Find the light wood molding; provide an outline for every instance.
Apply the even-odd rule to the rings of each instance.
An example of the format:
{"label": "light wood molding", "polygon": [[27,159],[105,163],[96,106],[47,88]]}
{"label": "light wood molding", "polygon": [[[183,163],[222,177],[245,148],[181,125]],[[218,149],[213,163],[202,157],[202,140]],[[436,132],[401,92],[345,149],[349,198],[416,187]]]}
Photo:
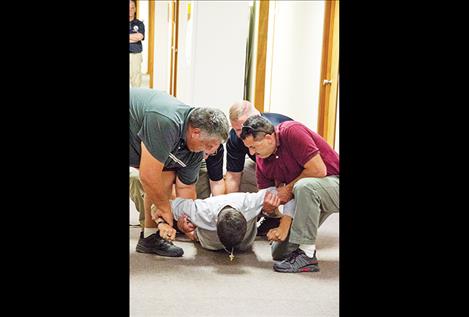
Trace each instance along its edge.
{"label": "light wood molding", "polygon": [[335,138],[337,107],[338,80],[339,68],[339,1],[325,1],[325,7],[324,30],[323,40],[322,61],[321,69],[318,123],[318,132],[333,148],[335,144]]}
{"label": "light wood molding", "polygon": [[152,88],[154,87],[154,50],[155,20],[155,2],[153,1],[149,1],[149,21],[148,44],[148,73],[150,77],[149,87]]}
{"label": "light wood molding", "polygon": [[265,81],[266,73],[266,62],[267,44],[269,9],[269,1],[260,1],[259,14],[258,34],[257,45],[256,70],[255,87],[254,102],[255,108],[261,112],[265,111],[264,110]]}
{"label": "light wood molding", "polygon": [[135,16],[138,20],[139,16],[139,1],[141,0],[135,0],[136,10],[136,16]]}
{"label": "light wood molding", "polygon": [[171,67],[170,76],[170,94],[176,97],[177,72],[177,67],[178,45],[178,27],[179,5],[179,0],[172,0],[171,4],[172,8],[171,29],[172,29],[171,36],[171,60],[170,69]]}

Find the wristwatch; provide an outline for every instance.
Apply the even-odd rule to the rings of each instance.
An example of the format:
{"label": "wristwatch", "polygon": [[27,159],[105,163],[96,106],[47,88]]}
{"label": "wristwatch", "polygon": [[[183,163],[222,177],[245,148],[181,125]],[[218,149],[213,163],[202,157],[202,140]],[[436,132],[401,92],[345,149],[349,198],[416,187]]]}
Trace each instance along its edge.
{"label": "wristwatch", "polygon": [[157,225],[157,229],[159,225],[159,224],[163,223],[167,223],[166,222],[163,218],[159,218],[155,221]]}

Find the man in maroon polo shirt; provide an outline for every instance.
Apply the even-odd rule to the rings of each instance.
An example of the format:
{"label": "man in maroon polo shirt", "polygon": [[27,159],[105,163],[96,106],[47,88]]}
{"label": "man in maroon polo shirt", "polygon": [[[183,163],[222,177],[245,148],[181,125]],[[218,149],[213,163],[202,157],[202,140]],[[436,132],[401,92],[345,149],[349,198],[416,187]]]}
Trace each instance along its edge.
{"label": "man in maroon polo shirt", "polygon": [[276,186],[281,203],[285,203],[294,197],[296,202],[294,217],[284,215],[278,228],[270,230],[267,237],[275,241],[272,247],[272,255],[274,260],[279,261],[274,264],[273,269],[280,272],[315,272],[319,270],[315,246],[318,228],[328,216],[339,211],[339,155],[327,143],[322,137],[299,122],[293,121],[284,122],[275,127],[266,119],[259,115],[248,118],[244,123],[240,137],[249,149],[251,155],[256,155],[256,176],[259,189]]}

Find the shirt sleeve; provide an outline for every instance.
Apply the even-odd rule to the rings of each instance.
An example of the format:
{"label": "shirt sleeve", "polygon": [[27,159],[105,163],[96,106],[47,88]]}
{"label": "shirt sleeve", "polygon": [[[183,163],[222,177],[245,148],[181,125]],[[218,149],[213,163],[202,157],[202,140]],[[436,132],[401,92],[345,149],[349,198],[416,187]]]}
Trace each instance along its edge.
{"label": "shirt sleeve", "polygon": [[142,42],[145,38],[145,27],[143,22],[141,20],[139,24],[139,29],[138,33],[140,33],[143,35]]}
{"label": "shirt sleeve", "polygon": [[217,154],[213,156],[209,156],[206,160],[207,169],[208,175],[210,180],[214,181],[218,181],[222,179],[223,177],[223,164],[224,152],[224,148],[223,144],[220,144],[220,146],[217,150]]}
{"label": "shirt sleeve", "polygon": [[248,151],[241,139],[240,140],[232,129],[229,138],[226,144],[227,152],[227,171],[234,172],[239,172],[243,171],[244,167],[245,157]]}
{"label": "shirt sleeve", "polygon": [[183,168],[179,168],[176,173],[181,182],[187,185],[191,185],[197,182],[198,180],[201,164],[201,163],[203,159],[203,154],[201,153],[200,152],[199,159],[192,159],[192,161],[184,167]]}
{"label": "shirt sleeve", "polygon": [[283,205],[283,215],[287,215],[291,217],[292,218],[294,218],[295,215],[296,205],[295,199],[292,199],[287,202],[287,203]]}
{"label": "shirt sleeve", "polygon": [[179,140],[178,128],[175,123],[165,117],[162,117],[155,113],[151,112],[147,112],[144,116],[142,127],[138,133],[138,137],[142,140],[145,146],[153,157],[164,164],[168,158],[170,153],[177,144]]}
{"label": "shirt sleeve", "polygon": [[[296,204],[294,199],[290,199],[285,205],[284,203],[282,213],[283,215],[287,215],[293,218],[294,218]],[[266,192],[272,192],[276,194],[277,192],[277,191],[276,187],[272,186],[265,189]]]}
{"label": "shirt sleeve", "polygon": [[216,213],[217,205],[213,198],[219,197],[219,200],[222,195],[219,196],[211,197],[201,200],[203,199],[190,200],[192,199],[183,199],[187,201],[183,203],[182,202],[179,208],[182,210],[177,213],[180,214],[185,213],[193,224],[199,228],[212,231],[216,231]]}
{"label": "shirt sleeve", "polygon": [[191,199],[179,198],[177,198],[171,201],[171,203],[172,211],[174,220],[178,220],[180,216],[184,215],[182,214],[187,214],[189,217],[194,216],[195,210],[194,201]]}
{"label": "shirt sleeve", "polygon": [[303,166],[317,154],[319,153],[319,149],[311,136],[306,126],[301,125],[297,125],[288,128],[284,132],[282,136],[282,142],[288,145],[289,148],[294,150],[297,153],[294,156],[295,160],[302,166]]}

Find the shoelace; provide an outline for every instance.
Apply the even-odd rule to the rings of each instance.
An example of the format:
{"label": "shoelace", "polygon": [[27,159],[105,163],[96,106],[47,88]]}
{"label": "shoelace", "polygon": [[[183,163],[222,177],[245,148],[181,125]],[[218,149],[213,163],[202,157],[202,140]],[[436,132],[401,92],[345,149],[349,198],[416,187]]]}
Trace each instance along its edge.
{"label": "shoelace", "polygon": [[170,245],[173,245],[173,242],[172,241],[168,241],[163,239],[163,242]]}
{"label": "shoelace", "polygon": [[157,241],[162,241],[159,243],[173,245],[173,242],[171,241],[166,240],[160,237],[159,234],[160,233],[155,233],[155,235],[154,239]]}
{"label": "shoelace", "polygon": [[293,264],[295,261],[297,256],[298,257],[301,253],[302,252],[298,249],[292,252],[287,260],[289,263]]}

